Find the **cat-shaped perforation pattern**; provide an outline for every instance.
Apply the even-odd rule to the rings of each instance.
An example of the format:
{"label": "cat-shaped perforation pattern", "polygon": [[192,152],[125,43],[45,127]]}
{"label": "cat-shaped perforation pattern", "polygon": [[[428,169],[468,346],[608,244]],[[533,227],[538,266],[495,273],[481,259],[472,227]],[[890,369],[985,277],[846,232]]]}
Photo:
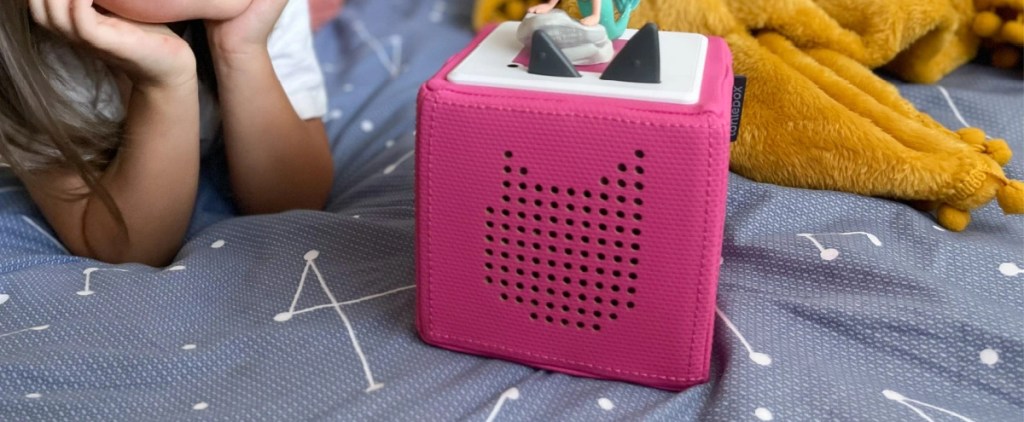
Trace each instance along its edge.
{"label": "cat-shaped perforation pattern", "polygon": [[642,284],[640,253],[642,246],[644,151],[636,150],[629,159],[609,166],[610,171],[591,186],[557,186],[531,177],[529,167],[517,165],[514,151],[504,151],[502,195],[495,204],[485,208],[484,265],[486,272],[483,282],[495,287],[495,295],[501,302],[522,307],[525,318],[555,326],[600,331],[604,325],[613,323],[638,307],[635,297]]}

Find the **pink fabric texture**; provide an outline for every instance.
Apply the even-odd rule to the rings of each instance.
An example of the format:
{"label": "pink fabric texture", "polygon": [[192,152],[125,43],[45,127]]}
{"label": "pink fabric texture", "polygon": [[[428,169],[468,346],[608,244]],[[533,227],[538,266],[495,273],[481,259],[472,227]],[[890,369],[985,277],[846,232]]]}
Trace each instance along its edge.
{"label": "pink fabric texture", "polygon": [[451,84],[445,76],[487,36],[487,30],[421,88],[418,103],[417,144],[417,324],[421,337],[430,345],[582,376],[625,381],[676,391],[708,380],[727,187],[732,72],[730,51],[721,39],[711,38],[700,103],[690,106]]}

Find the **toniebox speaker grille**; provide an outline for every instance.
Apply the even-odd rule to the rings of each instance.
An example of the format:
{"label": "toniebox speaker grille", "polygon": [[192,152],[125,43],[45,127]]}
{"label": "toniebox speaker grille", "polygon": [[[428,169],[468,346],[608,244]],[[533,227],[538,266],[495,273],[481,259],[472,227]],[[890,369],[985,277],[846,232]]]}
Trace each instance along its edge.
{"label": "toniebox speaker grille", "polygon": [[592,182],[572,186],[558,185],[531,175],[529,167],[516,160],[516,151],[504,151],[503,158],[504,165],[494,170],[503,173],[499,197],[482,211],[481,264],[486,274],[481,281],[493,287],[496,305],[517,307],[523,317],[554,327],[599,331],[643,305],[635,301],[636,294],[643,286],[643,269],[639,254],[643,247],[644,175],[644,150],[635,150],[617,163],[609,163],[607,173]]}

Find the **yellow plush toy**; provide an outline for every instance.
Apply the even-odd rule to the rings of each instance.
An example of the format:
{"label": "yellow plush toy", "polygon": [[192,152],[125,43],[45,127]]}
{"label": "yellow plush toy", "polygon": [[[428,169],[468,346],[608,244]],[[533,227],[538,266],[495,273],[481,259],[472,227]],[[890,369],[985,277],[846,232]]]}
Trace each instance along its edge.
{"label": "yellow plush toy", "polygon": [[[906,201],[936,211],[939,223],[950,230],[963,231],[970,223],[970,212],[996,199],[1006,214],[1024,214],[1024,183],[1007,179],[1001,167],[1011,159],[1011,151],[1004,140],[989,140],[981,129],[965,128],[953,132],[918,110],[871,70],[883,66],[909,81],[932,83],[974,57],[980,41],[971,28],[976,14],[971,0],[644,0],[631,16],[631,28],[653,21],[663,30],[701,33],[723,37],[733,50],[735,72],[749,77],[739,140],[732,145],[731,171],[757,181],[804,188],[835,190]],[[478,0],[477,11],[491,12],[490,21],[502,14],[493,12],[512,3],[521,3],[525,9],[528,2],[511,0]],[[574,0],[563,0],[561,6],[572,14],[580,15]],[[522,15],[508,15],[512,19],[522,19]]]}
{"label": "yellow plush toy", "polygon": [[1022,46],[1024,46],[1024,0],[975,0],[975,6],[978,12],[973,22],[972,29],[979,36],[983,38],[984,48],[989,51],[993,65],[1000,68],[1020,68],[1022,53]]}

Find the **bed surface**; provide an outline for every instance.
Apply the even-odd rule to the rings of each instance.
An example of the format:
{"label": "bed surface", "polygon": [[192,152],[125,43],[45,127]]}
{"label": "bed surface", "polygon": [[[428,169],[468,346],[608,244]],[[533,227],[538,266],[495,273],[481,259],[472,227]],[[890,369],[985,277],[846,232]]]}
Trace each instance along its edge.
{"label": "bed surface", "polygon": [[[338,171],[328,212],[293,212],[280,215],[237,218],[222,192],[222,174],[204,169],[200,199],[187,244],[170,267],[112,266],[67,255],[13,176],[0,171],[0,419],[5,420],[586,420],[878,420],[993,421],[1019,419],[1024,409],[1024,273],[1024,219],[1004,217],[994,205],[975,213],[971,228],[960,234],[940,230],[931,217],[898,203],[840,193],[792,189],[756,183],[731,174],[711,382],[678,394],[620,383],[577,378],[428,347],[417,338],[414,326],[413,204],[414,104],[419,85],[473,37],[468,25],[471,2],[464,0],[390,1],[349,0],[342,15],[319,32],[316,41],[332,98],[326,122]],[[1007,139],[1019,156],[1006,170],[1011,177],[1024,179],[1024,83],[1001,71],[970,64],[934,86],[900,85],[900,92],[951,129],[970,124]]]}

